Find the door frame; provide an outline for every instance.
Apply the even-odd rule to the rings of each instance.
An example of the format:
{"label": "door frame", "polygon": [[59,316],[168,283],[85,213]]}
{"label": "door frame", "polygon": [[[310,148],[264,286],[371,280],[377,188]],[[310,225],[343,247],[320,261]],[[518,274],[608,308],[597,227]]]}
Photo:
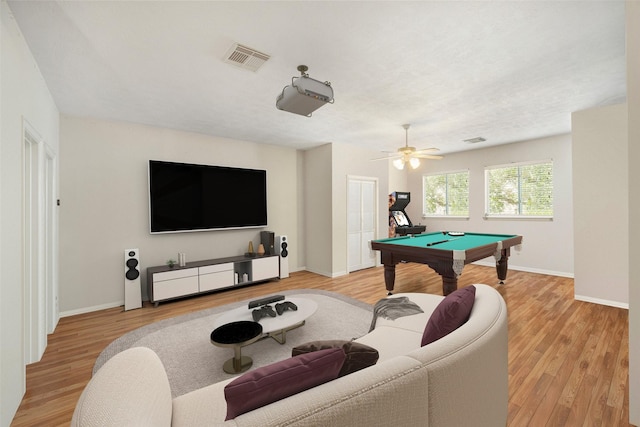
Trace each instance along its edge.
{"label": "door frame", "polygon": [[24,364],[29,364],[40,360],[47,346],[47,335],[54,330],[59,318],[57,271],[57,213],[55,208],[57,189],[57,164],[55,152],[44,141],[40,133],[23,117],[22,142],[22,249],[23,329],[24,336],[23,347]]}

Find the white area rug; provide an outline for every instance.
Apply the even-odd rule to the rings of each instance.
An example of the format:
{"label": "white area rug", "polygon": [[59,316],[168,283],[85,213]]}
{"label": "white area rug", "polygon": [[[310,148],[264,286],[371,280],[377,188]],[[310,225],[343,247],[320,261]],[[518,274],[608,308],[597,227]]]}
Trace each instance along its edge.
{"label": "white area rug", "polygon": [[[242,302],[200,311],[157,322],[132,331],[113,341],[99,356],[94,367],[94,373],[111,357],[119,352],[131,347],[141,346],[150,348],[158,354],[164,365],[168,375],[173,397],[179,396],[193,390],[233,377],[222,370],[223,363],[233,356],[233,349],[217,347],[210,343],[213,319],[225,311],[248,304],[248,300]],[[349,340],[363,336],[368,332],[372,317],[372,306],[335,293],[317,290],[297,290],[280,292],[284,296],[300,296],[314,300],[318,305],[317,311],[307,320],[305,325],[287,333],[286,343],[282,346],[270,337],[242,348],[242,354],[253,358],[253,369],[290,357],[292,348],[309,341],[333,339]]]}

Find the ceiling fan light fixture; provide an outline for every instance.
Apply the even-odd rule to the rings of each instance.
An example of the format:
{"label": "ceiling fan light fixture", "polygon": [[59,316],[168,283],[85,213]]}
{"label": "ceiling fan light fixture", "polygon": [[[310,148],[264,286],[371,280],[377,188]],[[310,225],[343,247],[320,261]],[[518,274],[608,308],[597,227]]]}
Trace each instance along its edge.
{"label": "ceiling fan light fixture", "polygon": [[410,123],[402,125],[405,130],[405,146],[397,149],[397,153],[395,155],[378,158],[373,160],[391,160],[394,167],[402,171],[407,163],[408,163],[412,169],[417,169],[421,164],[421,159],[430,159],[434,160],[441,159],[442,156],[427,154],[434,151],[438,151],[438,149],[433,147],[419,150],[412,146],[408,146],[408,130],[410,127]]}
{"label": "ceiling fan light fixture", "polygon": [[392,162],[394,166],[395,167],[399,170],[403,170],[405,164],[404,159],[400,158],[398,159],[396,159]]}

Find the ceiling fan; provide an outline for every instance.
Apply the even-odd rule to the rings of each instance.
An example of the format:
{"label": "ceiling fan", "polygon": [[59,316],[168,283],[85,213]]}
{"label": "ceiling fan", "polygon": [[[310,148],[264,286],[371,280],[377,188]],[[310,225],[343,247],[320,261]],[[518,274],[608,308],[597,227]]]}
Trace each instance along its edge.
{"label": "ceiling fan", "polygon": [[443,158],[443,156],[428,154],[429,152],[440,151],[436,148],[429,148],[418,150],[414,147],[408,145],[408,130],[410,127],[410,123],[402,125],[405,130],[405,146],[397,149],[397,153],[383,158],[373,159],[374,160],[386,160],[393,159],[393,165],[400,170],[404,169],[405,164],[408,162],[412,169],[416,169],[420,164],[420,158],[437,160]]}

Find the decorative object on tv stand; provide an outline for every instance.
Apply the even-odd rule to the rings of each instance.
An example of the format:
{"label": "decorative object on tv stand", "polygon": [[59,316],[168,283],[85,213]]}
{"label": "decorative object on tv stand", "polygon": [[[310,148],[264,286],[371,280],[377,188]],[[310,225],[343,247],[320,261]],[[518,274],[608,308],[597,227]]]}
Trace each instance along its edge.
{"label": "decorative object on tv stand", "polygon": [[300,77],[292,77],[292,84],[284,87],[282,91],[276,98],[276,107],[281,110],[305,116],[310,117],[314,111],[327,103],[334,103],[332,84],[327,81],[323,82],[310,78],[307,72],[309,68],[305,65],[298,65],[297,70],[301,73]]}
{"label": "decorative object on tv stand", "polygon": [[255,255],[253,243],[252,241],[249,241],[247,253],[246,251],[245,256],[250,257],[254,257]]}
{"label": "decorative object on tv stand", "polygon": [[186,265],[186,257],[185,253],[180,253],[178,254],[178,258],[179,266],[181,267],[185,267]]}
{"label": "decorative object on tv stand", "polygon": [[175,264],[176,266],[176,261],[172,259],[169,259],[166,263],[169,267],[170,268],[174,268]]}
{"label": "decorative object on tv stand", "polygon": [[270,231],[260,231],[260,241],[263,245],[265,249],[265,255],[272,255],[276,254],[275,249],[275,233]]}
{"label": "decorative object on tv stand", "polygon": [[260,257],[261,256],[265,254],[265,248],[263,244],[261,242],[258,247],[257,253]]}

